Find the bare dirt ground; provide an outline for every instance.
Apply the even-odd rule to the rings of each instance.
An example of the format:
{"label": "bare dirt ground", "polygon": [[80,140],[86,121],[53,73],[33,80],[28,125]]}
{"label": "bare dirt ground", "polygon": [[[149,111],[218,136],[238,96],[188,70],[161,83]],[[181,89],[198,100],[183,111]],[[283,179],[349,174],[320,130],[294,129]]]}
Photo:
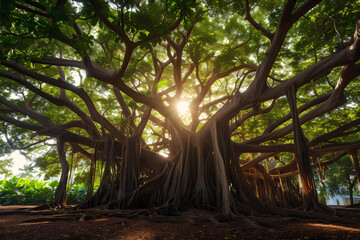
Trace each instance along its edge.
{"label": "bare dirt ground", "polygon": [[[325,220],[313,220],[298,218],[268,218],[265,220],[274,224],[270,227],[265,227],[261,230],[255,230],[242,223],[232,222],[219,226],[210,221],[202,221],[195,223],[164,223],[152,222],[146,217],[138,217],[129,219],[116,217],[105,217],[85,220],[81,218],[50,220],[45,219],[50,215],[5,214],[25,206],[0,206],[0,240],[17,239],[118,239],[215,239],[360,239],[360,219],[354,219],[354,222],[346,224],[337,224],[331,223]],[[37,218],[37,222],[30,222]],[[355,209],[352,211],[359,211]]]}

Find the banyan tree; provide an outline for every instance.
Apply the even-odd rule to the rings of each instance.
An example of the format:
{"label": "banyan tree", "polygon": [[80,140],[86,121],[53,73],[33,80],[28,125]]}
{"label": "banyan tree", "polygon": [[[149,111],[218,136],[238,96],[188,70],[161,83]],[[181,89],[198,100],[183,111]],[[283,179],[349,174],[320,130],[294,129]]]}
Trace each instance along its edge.
{"label": "banyan tree", "polygon": [[[243,215],[305,213],[291,209],[298,208],[311,212],[332,213],[330,209],[319,202],[314,178],[322,180],[328,165],[349,154],[359,179],[358,151],[360,144],[359,78],[360,72],[360,1],[316,0],[259,1],[131,0],[126,1],[110,0],[0,0],[0,33],[1,51],[0,79],[1,89],[0,101],[1,141],[15,148],[25,148],[55,143],[62,172],[53,205],[66,206],[66,187],[72,172],[77,167],[75,159],[86,159],[88,175],[88,195],[79,208],[104,207],[122,209],[150,209],[164,215],[176,215],[188,208],[198,208],[214,211],[220,220],[237,218]],[[98,189],[92,189],[96,180],[99,184]]]}

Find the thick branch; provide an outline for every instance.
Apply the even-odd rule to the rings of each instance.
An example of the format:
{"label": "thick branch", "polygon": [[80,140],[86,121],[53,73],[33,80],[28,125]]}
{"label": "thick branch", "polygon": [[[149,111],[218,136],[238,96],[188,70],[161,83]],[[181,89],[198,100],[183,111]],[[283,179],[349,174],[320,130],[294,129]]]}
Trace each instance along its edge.
{"label": "thick branch", "polygon": [[3,61],[3,65],[7,66],[19,72],[20,73],[36,79],[42,82],[61,88],[69,90],[73,92],[79,96],[85,103],[90,113],[92,119],[100,124],[105,127],[108,131],[113,133],[117,137],[120,139],[124,139],[125,137],[122,132],[113,125],[103,116],[97,111],[91,99],[86,92],[82,88],[78,88],[71,84],[63,81],[56,80],[52,78],[42,75],[28,69],[24,68],[16,63],[8,61]]}
{"label": "thick branch", "polygon": [[93,7],[93,9],[102,22],[111,30],[115,33],[124,41],[126,45],[128,45],[132,43],[128,36],[126,34],[123,30],[123,29],[118,26],[119,25],[112,24],[102,12],[101,10],[101,6],[98,0],[89,0]]}
{"label": "thick branch", "polygon": [[[329,99],[316,108],[310,111],[304,115],[300,118],[300,124],[303,124],[336,108],[342,105],[346,102],[345,96],[343,94],[344,89],[350,82],[353,79],[360,74],[360,64],[355,65],[351,64],[353,65],[344,66],[341,72],[341,76],[336,87],[332,93]],[[277,139],[284,136],[292,131],[292,124],[289,125],[279,130],[275,131],[271,133],[265,133],[259,136],[248,141],[248,143],[260,143],[269,140],[273,139]]]}
{"label": "thick branch", "polygon": [[23,114],[29,117],[34,119],[40,123],[41,123],[45,125],[51,124],[50,123],[46,118],[44,115],[25,107],[26,106],[20,106],[10,101],[9,101],[1,95],[0,96],[0,102],[17,111],[18,112]]}
{"label": "thick branch", "polygon": [[89,125],[91,127],[86,127],[83,123],[81,128],[85,129],[90,135],[91,136],[95,134],[95,136],[99,137],[99,134],[95,126],[91,120],[86,113],[82,111],[79,107],[66,98],[56,98],[48,94],[37,88],[29,82],[18,76],[14,74],[0,70],[0,75],[13,80],[24,86],[33,92],[47,100],[52,103],[58,106],[65,106],[72,110],[75,113]]}
{"label": "thick branch", "polygon": [[[311,108],[312,107],[325,101],[331,96],[331,93],[326,93],[310,101],[303,105],[298,108],[298,112],[301,113]],[[276,128],[288,120],[292,119],[291,118],[291,114],[289,113],[273,122],[264,130],[264,133],[269,133],[273,131]]]}
{"label": "thick branch", "polygon": [[45,129],[45,127],[38,125],[28,123],[11,118],[5,115],[0,113],[0,120],[2,120],[6,122],[10,123],[18,127],[30,130],[36,131],[40,131],[44,129]]}
{"label": "thick branch", "polygon": [[322,142],[325,142],[333,138],[335,138],[344,134],[345,132],[346,131],[360,124],[360,118],[359,118],[344,125],[332,131],[320,136],[316,138],[310,142],[310,146],[314,146]]}
{"label": "thick branch", "polygon": [[250,11],[249,3],[248,0],[245,0],[245,7],[246,15],[245,20],[249,21],[249,22],[255,29],[260,30],[263,34],[265,36],[270,40],[272,40],[275,34],[271,33],[257,23],[252,17]]}

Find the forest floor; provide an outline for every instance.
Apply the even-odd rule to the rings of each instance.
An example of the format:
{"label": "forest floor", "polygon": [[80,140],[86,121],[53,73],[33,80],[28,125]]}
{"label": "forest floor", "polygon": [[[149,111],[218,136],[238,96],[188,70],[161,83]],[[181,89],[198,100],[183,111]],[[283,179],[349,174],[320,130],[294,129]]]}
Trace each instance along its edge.
{"label": "forest floor", "polygon": [[[271,222],[273,226],[269,227],[265,227],[261,230],[255,230],[242,223],[232,222],[220,225],[209,221],[200,221],[196,223],[162,223],[150,221],[148,217],[139,217],[128,219],[116,217],[105,217],[85,220],[80,218],[67,219],[47,220],[48,215],[38,215],[20,214],[13,211],[25,206],[0,206],[0,239],[4,240],[13,239],[130,239],[229,239],[360,239],[360,219],[355,219],[351,224],[336,224],[329,222],[325,219],[309,219],[289,217],[285,218],[281,217],[271,217],[266,218],[266,222]],[[12,210],[12,214],[5,214]],[[359,209],[355,209],[352,211],[359,211]],[[37,222],[32,222],[35,218]]]}

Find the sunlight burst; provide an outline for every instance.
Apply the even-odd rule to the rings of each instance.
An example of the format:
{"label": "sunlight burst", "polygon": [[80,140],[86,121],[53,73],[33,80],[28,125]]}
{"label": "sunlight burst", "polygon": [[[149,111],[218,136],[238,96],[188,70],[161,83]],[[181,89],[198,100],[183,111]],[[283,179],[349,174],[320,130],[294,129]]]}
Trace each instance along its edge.
{"label": "sunlight burst", "polygon": [[179,101],[176,106],[178,113],[182,115],[186,114],[186,113],[189,109],[189,105],[188,103],[183,101]]}

